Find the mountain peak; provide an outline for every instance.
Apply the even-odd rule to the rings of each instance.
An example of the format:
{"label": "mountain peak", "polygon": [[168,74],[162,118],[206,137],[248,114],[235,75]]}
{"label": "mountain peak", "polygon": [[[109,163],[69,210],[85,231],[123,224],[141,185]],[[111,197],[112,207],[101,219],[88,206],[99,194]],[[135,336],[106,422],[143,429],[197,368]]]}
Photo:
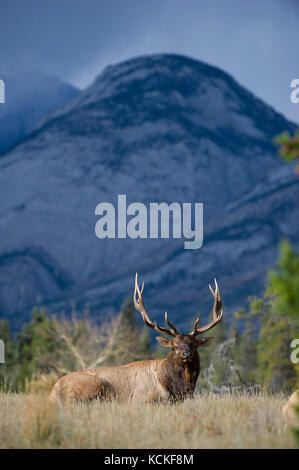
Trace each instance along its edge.
{"label": "mountain peak", "polygon": [[[268,131],[267,127],[269,120],[273,122],[273,126],[280,127],[286,121],[284,117],[278,113],[239,84],[227,73],[218,68],[197,60],[177,54],[154,54],[141,56],[106,67],[90,86],[79,95],[72,105],[77,108],[88,106],[96,107],[104,112],[107,107],[111,107],[126,119],[131,112],[138,113],[140,106],[147,106],[152,118],[161,117],[166,109],[170,120],[169,110],[174,114],[184,114],[185,109],[190,118],[198,122],[198,119],[209,128],[221,127],[234,129],[237,121],[243,125],[244,131],[253,126],[247,121],[250,117],[255,129],[251,133],[260,134]],[[65,111],[69,112],[71,107]]]}
{"label": "mountain peak", "polygon": [[199,78],[214,79],[221,79],[236,84],[232,77],[218,68],[188,57],[176,54],[151,54],[137,57],[112,65],[107,66],[103,71],[87,89],[86,94],[90,97],[93,91],[96,95],[100,92],[102,97],[107,97],[116,92],[117,88],[125,87],[127,83],[132,86],[142,82],[146,90],[155,88],[166,91],[167,89],[184,88],[184,93],[190,93],[198,84],[197,82]]}

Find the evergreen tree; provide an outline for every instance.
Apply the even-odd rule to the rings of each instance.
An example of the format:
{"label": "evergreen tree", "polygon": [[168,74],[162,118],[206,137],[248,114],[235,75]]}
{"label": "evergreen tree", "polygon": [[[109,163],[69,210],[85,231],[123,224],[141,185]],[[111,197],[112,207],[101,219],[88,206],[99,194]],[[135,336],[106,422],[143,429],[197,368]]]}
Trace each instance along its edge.
{"label": "evergreen tree", "polygon": [[263,299],[250,299],[249,312],[243,311],[236,312],[236,317],[246,322],[237,341],[234,353],[235,361],[244,379],[256,382],[272,390],[291,390],[298,387],[299,369],[298,365],[292,363],[290,357],[291,352],[290,345],[293,338],[299,338],[298,323],[299,302],[297,293],[299,289],[299,256],[294,251],[288,242],[284,241],[281,245],[280,255],[277,268],[270,271],[265,295]]}
{"label": "evergreen tree", "polygon": [[296,254],[294,250],[288,241],[284,240],[281,244],[280,249],[280,256],[277,270],[271,270],[269,274],[269,284],[268,289],[269,295],[273,295],[273,306],[276,312],[296,318],[298,322],[299,320],[299,254]]}
{"label": "evergreen tree", "polygon": [[268,283],[264,299],[258,299],[252,300],[250,306],[251,314],[256,315],[260,318],[260,327],[258,339],[256,375],[261,384],[268,387],[273,390],[283,389],[287,390],[291,390],[299,385],[298,380],[299,374],[298,365],[293,364],[290,359],[290,344],[293,339],[299,337],[298,324],[298,319],[299,303],[296,297],[299,287],[299,257],[290,246],[288,242],[284,241],[281,246],[280,254],[277,269],[270,271],[269,276]]}
{"label": "evergreen tree", "polygon": [[56,331],[52,320],[47,315],[45,310],[34,309],[32,316],[31,322],[23,328],[18,338],[18,347],[17,351],[19,364],[19,369],[15,381],[15,387],[24,387],[26,378],[30,380],[33,374],[37,372],[48,373],[51,369],[51,363],[57,361],[57,355],[60,345],[56,336]]}
{"label": "evergreen tree", "polygon": [[257,378],[266,386],[275,391],[283,389],[287,390],[291,390],[296,386],[298,379],[297,372],[295,366],[290,359],[290,344],[295,334],[294,321],[290,318],[284,315],[277,314],[274,309],[270,308],[264,315],[259,335],[257,361]]}

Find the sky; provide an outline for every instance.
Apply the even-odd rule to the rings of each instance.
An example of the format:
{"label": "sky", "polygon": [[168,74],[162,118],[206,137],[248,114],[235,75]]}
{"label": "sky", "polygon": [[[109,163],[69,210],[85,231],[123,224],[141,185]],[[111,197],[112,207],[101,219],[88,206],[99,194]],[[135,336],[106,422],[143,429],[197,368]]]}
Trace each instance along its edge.
{"label": "sky", "polygon": [[293,121],[299,122],[299,104],[290,103],[291,80],[299,77],[299,0],[66,0],[0,0],[0,74],[15,74],[30,70],[37,70],[55,75],[81,88],[85,87],[108,65],[140,55],[154,53],[178,53],[203,61],[218,67],[231,74],[241,84]]}

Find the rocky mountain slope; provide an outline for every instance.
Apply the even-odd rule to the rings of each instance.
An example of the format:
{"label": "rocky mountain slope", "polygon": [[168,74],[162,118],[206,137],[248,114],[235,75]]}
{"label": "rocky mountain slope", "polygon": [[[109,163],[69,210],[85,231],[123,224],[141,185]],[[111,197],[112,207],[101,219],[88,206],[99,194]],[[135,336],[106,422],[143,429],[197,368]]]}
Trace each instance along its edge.
{"label": "rocky mountain slope", "polygon": [[[168,310],[170,318],[186,329],[200,308],[205,319],[212,303],[207,284],[216,276],[222,289],[228,319],[233,308],[245,304],[247,295],[261,292],[267,268],[276,260],[278,241],[285,235],[298,245],[299,183],[292,170],[279,160],[273,137],[284,130],[294,131],[295,126],[236,82],[232,77],[215,67],[178,55],[153,55],[134,59],[106,68],[90,87],[80,93],[62,110],[52,115],[20,145],[0,160],[0,185],[1,189],[0,220],[1,243],[0,250],[0,313],[12,317],[17,328],[27,318],[35,305],[46,305],[52,312],[65,308],[73,299],[79,307],[88,304],[97,317],[120,306],[126,296],[132,294],[135,271],[146,282],[145,301],[153,318],[160,319],[163,311]],[[95,206],[101,202],[116,203],[118,194],[126,194],[128,202],[204,202],[204,243],[200,250],[185,250],[183,239],[98,239],[95,235]]]}

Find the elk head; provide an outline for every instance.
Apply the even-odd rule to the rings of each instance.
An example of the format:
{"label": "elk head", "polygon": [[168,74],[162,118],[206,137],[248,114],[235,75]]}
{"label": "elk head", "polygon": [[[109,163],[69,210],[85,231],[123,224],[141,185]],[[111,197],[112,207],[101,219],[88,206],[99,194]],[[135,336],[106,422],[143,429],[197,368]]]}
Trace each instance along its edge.
{"label": "elk head", "polygon": [[141,313],[144,323],[149,327],[160,333],[172,336],[172,339],[159,336],[155,338],[160,344],[173,350],[178,358],[184,362],[191,361],[197,354],[197,348],[208,346],[214,339],[214,337],[197,338],[197,336],[211,329],[221,321],[223,316],[222,301],[219,288],[216,279],[214,279],[215,285],[215,292],[209,284],[210,289],[214,298],[213,315],[212,321],[207,325],[200,328],[197,327],[200,319],[198,317],[195,322],[192,331],[188,334],[182,334],[172,325],[168,319],[167,312],[165,312],[165,321],[168,327],[162,327],[158,325],[156,321],[152,321],[149,316],[144,305],[142,296],[144,288],[144,282],[140,290],[138,283],[138,274],[136,273],[135,281],[134,300],[135,309]]}

